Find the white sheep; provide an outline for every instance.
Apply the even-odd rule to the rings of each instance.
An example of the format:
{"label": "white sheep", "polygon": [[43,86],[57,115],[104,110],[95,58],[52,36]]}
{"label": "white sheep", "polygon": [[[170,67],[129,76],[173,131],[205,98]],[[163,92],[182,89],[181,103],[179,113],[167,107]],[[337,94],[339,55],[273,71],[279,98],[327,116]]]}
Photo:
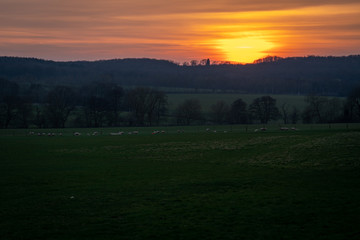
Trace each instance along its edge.
{"label": "white sheep", "polygon": [[79,132],[74,132],[73,135],[76,136],[80,136],[82,134]]}

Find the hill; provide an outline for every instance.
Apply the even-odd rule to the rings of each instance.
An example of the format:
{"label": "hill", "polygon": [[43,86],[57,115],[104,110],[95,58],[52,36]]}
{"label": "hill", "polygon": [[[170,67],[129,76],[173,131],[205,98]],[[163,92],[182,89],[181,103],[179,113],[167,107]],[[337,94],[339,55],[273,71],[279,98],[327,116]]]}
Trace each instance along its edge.
{"label": "hill", "polygon": [[171,89],[175,88],[206,89],[211,91],[238,92],[250,94],[290,94],[305,95],[311,93],[322,95],[345,96],[355,86],[360,85],[360,55],[342,57],[318,57],[314,56],[286,58],[270,57],[258,60],[253,64],[240,65],[242,64],[180,65],[166,60],[144,59],[120,59],[92,61],[57,62],[32,58],[8,57],[0,57],[0,78],[8,79],[22,85],[41,84],[49,86],[62,85],[81,86],[90,82],[99,81],[113,82],[122,86],[146,86],[159,87]]}

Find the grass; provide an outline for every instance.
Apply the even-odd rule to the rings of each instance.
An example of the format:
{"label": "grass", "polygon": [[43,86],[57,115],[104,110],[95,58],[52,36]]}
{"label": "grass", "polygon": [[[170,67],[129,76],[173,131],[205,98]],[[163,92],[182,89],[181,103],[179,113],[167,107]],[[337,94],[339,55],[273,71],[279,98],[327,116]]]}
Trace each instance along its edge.
{"label": "grass", "polygon": [[107,135],[73,137],[70,129],[63,136],[49,137],[27,136],[13,131],[13,135],[3,130],[0,135],[0,182],[1,186],[0,205],[0,239],[359,239],[360,209],[360,174],[359,169],[360,157],[360,130],[353,125],[350,130],[339,126],[308,129],[280,133],[275,127],[266,132],[245,131],[243,126],[233,126],[231,131],[206,132],[200,127],[185,128],[185,133],[178,134],[175,128],[166,128],[167,134],[151,135],[152,128],[140,129],[140,135],[111,136]]}

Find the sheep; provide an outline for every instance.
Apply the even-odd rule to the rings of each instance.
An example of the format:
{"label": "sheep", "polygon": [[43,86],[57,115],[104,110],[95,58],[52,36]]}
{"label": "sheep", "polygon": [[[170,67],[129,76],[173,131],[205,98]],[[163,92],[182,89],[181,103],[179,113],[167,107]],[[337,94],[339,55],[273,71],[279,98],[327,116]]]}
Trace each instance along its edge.
{"label": "sheep", "polygon": [[98,135],[98,132],[96,131],[91,134],[94,136]]}
{"label": "sheep", "polygon": [[280,130],[284,131],[288,131],[290,129],[286,127],[281,127]]}
{"label": "sheep", "polygon": [[264,127],[259,129],[262,131],[266,131],[268,129]]}
{"label": "sheep", "polygon": [[133,134],[138,134],[140,132],[136,131],[133,131]]}
{"label": "sheep", "polygon": [[123,132],[119,131],[120,132],[110,133],[110,135],[115,136],[123,135]]}
{"label": "sheep", "polygon": [[79,132],[74,132],[73,135],[76,136],[80,136],[82,134]]}

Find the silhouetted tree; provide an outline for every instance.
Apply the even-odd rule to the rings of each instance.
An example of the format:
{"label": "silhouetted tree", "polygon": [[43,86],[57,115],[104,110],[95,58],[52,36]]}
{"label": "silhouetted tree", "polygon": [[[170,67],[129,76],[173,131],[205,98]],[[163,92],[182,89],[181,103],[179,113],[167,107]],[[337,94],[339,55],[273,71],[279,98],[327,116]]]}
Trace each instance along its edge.
{"label": "silhouetted tree", "polygon": [[199,100],[195,99],[188,99],[183,102],[184,103],[179,104],[176,110],[176,116],[178,124],[182,124],[189,125],[194,121],[196,120],[200,120],[202,118],[201,107]]}
{"label": "silhouetted tree", "polygon": [[86,118],[87,127],[96,127],[94,128],[102,127],[104,124],[107,108],[108,107],[107,102],[104,98],[95,96],[90,96],[87,100],[83,109],[84,109],[85,118]]}
{"label": "silhouetted tree", "polygon": [[1,114],[1,121],[2,121],[1,125],[3,128],[7,128],[10,126],[11,122],[15,120],[17,116],[19,104],[21,100],[20,99],[18,96],[6,96],[3,98],[3,102],[1,103],[0,112],[1,110],[0,116]]}
{"label": "silhouetted tree", "polygon": [[248,123],[249,118],[248,120],[247,104],[240,98],[236,100],[231,104],[230,117],[231,115],[231,122],[235,124],[243,124]]}
{"label": "silhouetted tree", "polygon": [[293,107],[292,112],[290,114],[290,119],[292,124],[296,124],[300,118],[300,111],[295,107]]}
{"label": "silhouetted tree", "polygon": [[52,127],[57,128],[64,128],[67,120],[71,112],[75,106],[75,100],[74,102],[75,95],[72,89],[68,87],[64,86],[57,86],[52,90],[48,93],[47,97],[46,106],[46,114],[49,121]]}
{"label": "silhouetted tree", "polygon": [[124,91],[123,91],[122,87],[121,87],[114,85],[108,90],[108,93],[106,97],[106,99],[108,102],[108,110],[109,108],[108,120],[109,126],[117,126],[119,123],[119,116],[120,112],[123,102]]}
{"label": "silhouetted tree", "polygon": [[134,119],[137,125],[145,125],[145,119],[147,122],[150,126],[155,122],[159,122],[161,114],[166,110],[166,103],[167,105],[166,95],[161,91],[149,88],[141,87],[137,87],[137,88],[130,90],[127,94],[126,100],[129,110],[132,114],[132,118],[129,119]]}
{"label": "silhouetted tree", "polygon": [[281,116],[283,120],[284,124],[288,124],[289,120],[289,105],[287,103],[283,103],[281,106]]}
{"label": "silhouetted tree", "polygon": [[35,105],[35,111],[34,124],[39,128],[43,128],[47,127],[46,117],[44,111],[42,107],[38,105]]}
{"label": "silhouetted tree", "polygon": [[250,111],[255,119],[259,119],[261,123],[265,124],[267,123],[271,120],[277,120],[281,114],[276,106],[276,99],[273,98],[269,96],[264,96],[259,98],[254,99],[252,103],[249,107]]}
{"label": "silhouetted tree", "polygon": [[17,127],[24,128],[28,128],[31,120],[33,116],[33,109],[32,105],[28,99],[24,98],[20,98],[18,103],[17,110]]}
{"label": "silhouetted tree", "polygon": [[304,122],[307,123],[313,122],[318,123],[324,123],[325,121],[325,112],[324,112],[327,102],[327,98],[325,97],[314,95],[310,95],[305,98],[305,102],[308,104],[305,109],[303,114]]}
{"label": "silhouetted tree", "polygon": [[360,121],[360,86],[355,88],[350,92],[350,93],[347,98],[347,105],[349,113],[348,112],[350,121]]}
{"label": "silhouetted tree", "polygon": [[229,116],[230,106],[229,108],[228,104],[223,101],[219,101],[217,102],[211,106],[210,111],[211,109],[211,115],[213,122],[217,123],[218,124],[224,124],[227,120]]}

